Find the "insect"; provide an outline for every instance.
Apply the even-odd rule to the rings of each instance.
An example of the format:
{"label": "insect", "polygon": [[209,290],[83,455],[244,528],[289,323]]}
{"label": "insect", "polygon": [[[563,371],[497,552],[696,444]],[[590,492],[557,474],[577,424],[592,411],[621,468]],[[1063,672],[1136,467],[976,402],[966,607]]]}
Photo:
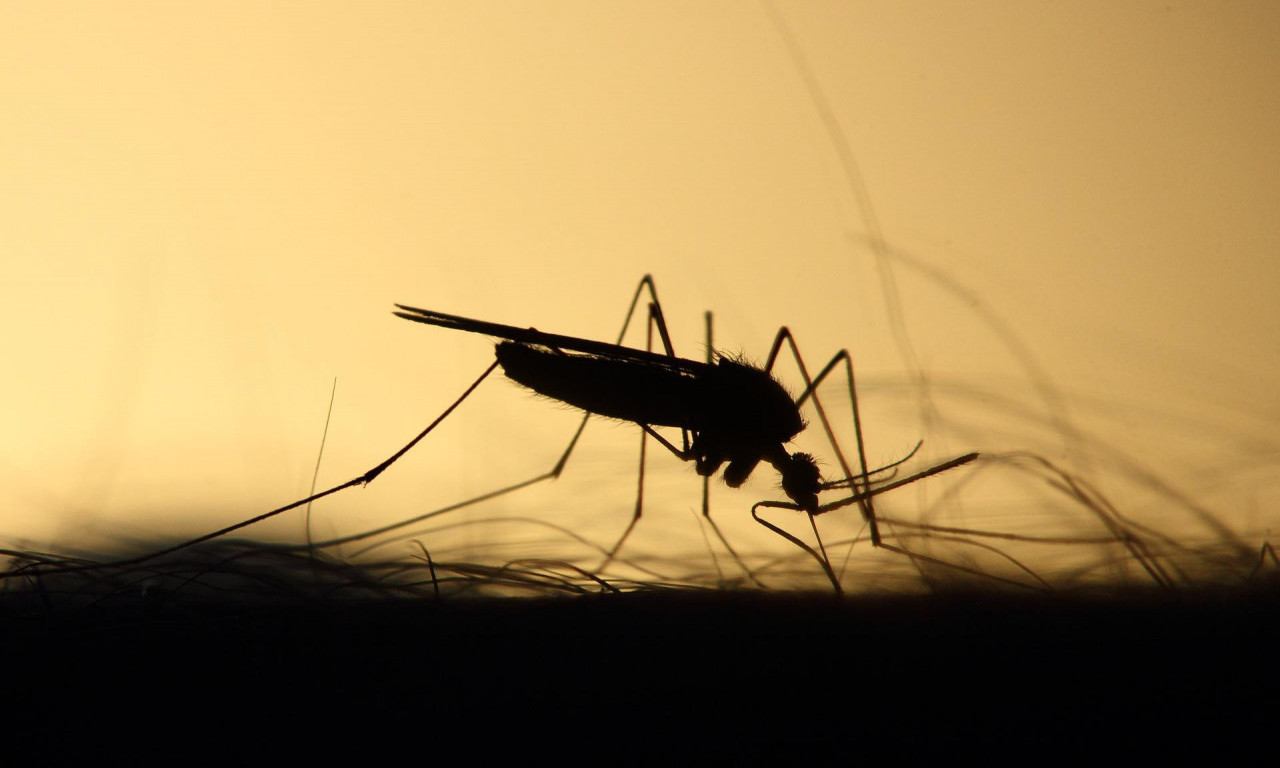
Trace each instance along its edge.
{"label": "insect", "polygon": [[[635,514],[608,557],[617,552],[643,513],[644,438],[652,438],[682,461],[690,461],[703,480],[703,512],[709,517],[706,480],[721,470],[727,486],[740,487],[763,461],[776,469],[789,502],[760,502],[752,511],[757,521],[806,550],[821,563],[838,590],[840,585],[825,556],[757,515],[759,507],[780,507],[803,511],[811,517],[856,503],[860,505],[874,545],[882,545],[871,499],[876,494],[974,459],[974,453],[903,480],[873,487],[872,478],[893,467],[868,472],[864,458],[852,366],[847,352],[841,349],[815,378],[810,376],[789,329],[779,329],[765,366],[759,367],[711,350],[709,313],[706,362],[676,356],[652,276],[644,276],[637,287],[616,344],[479,320],[398,304],[394,315],[411,321],[496,337],[495,361],[451,408],[456,406],[497,367],[521,386],[585,411],[582,424],[548,477],[559,476],[591,414],[633,423],[643,431],[640,472]],[[843,362],[853,405],[859,469],[855,472],[844,457],[817,394],[817,386]],[[843,475],[834,481],[823,480],[813,455],[785,447],[806,427],[800,407],[811,399],[835,453]],[[794,400],[771,372],[784,343],[790,346],[805,383],[803,394]],[[648,350],[621,345],[642,296],[648,292]],[[822,505],[818,494],[837,488],[853,493]],[[680,429],[680,446],[657,432],[657,427]],[[412,446],[413,442],[366,476],[369,481]],[[664,352],[652,352],[652,331],[657,330]]]}
{"label": "insect", "polygon": [[[820,475],[814,458],[806,453],[789,454],[785,447],[805,426],[798,407],[779,382],[767,371],[723,355],[716,355],[713,362],[700,362],[676,357],[669,348],[665,354],[455,316],[398,304],[396,315],[412,321],[503,338],[496,346],[496,359],[509,378],[540,394],[567,403],[587,413],[635,423],[680,459],[694,462],[698,474],[709,478],[725,464],[724,481],[731,487],[740,487],[763,460],[780,472],[783,490],[802,510],[817,512]],[[681,429],[684,445],[679,449],[652,428],[662,426]],[[659,304],[651,304],[652,317],[661,319]],[[652,287],[652,279],[646,275],[641,285]],[[662,324],[664,342],[669,338]]]}
{"label": "insect", "polygon": [[[916,450],[894,464],[868,471],[864,454],[852,363],[846,350],[841,350],[812,378],[787,327],[780,328],[763,368],[711,351],[711,315],[707,312],[707,360],[696,361],[678,357],[674,352],[652,276],[645,275],[634,293],[617,343],[599,342],[398,305],[395,315],[417,322],[497,337],[496,359],[429,425],[394,454],[356,478],[278,508],[193,539],[136,557],[107,563],[61,563],[41,570],[49,574],[133,567],[202,544],[344,490],[373,481],[438,426],[500,366],[508,377],[536,392],[584,410],[579,427],[555,466],[549,472],[407,520],[314,545],[326,547],[370,538],[448,512],[501,496],[561,474],[591,414],[636,423],[642,430],[640,469],[635,514],[604,562],[613,559],[642,515],[645,441],[652,437],[682,461],[691,461],[703,481],[703,513],[710,522],[706,481],[723,467],[726,484],[740,487],[762,461],[776,468],[789,501],[759,501],[752,506],[752,518],[817,559],[837,593],[843,592],[814,523],[816,516],[857,504],[867,523],[872,544],[919,559],[934,560],[881,541],[872,501],[875,496],[975,460],[973,452],[898,480],[892,475]],[[846,459],[819,398],[818,385],[843,365],[852,407],[858,466],[855,472]],[[805,427],[800,408],[811,401],[842,473],[837,479],[823,480],[813,456],[785,448]],[[762,508],[803,511],[810,519],[818,550],[759,515]],[[793,399],[771,373],[784,344],[790,348],[805,385],[800,397]],[[644,292],[649,296],[647,350],[621,344]],[[660,435],[658,426],[681,430],[680,446]],[[36,563],[0,573],[0,579],[29,573]],[[664,352],[652,352],[653,330],[657,330]],[[823,503],[820,495],[839,490],[839,498]],[[731,552],[732,548],[712,523],[712,528]],[[608,587],[597,575],[590,577]]]}

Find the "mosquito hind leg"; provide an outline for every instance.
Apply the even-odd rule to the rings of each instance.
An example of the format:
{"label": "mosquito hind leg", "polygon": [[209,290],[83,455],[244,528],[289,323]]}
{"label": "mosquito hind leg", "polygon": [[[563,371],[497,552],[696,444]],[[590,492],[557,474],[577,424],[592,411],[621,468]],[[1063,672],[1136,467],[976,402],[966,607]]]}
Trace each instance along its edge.
{"label": "mosquito hind leg", "polygon": [[385,460],[369,470],[357,480],[365,485],[372,481],[421,441],[458,407],[498,366],[496,359],[485,370],[455,401],[421,432],[398,451]]}
{"label": "mosquito hind leg", "polygon": [[[354,535],[322,543],[327,546],[367,539],[429,519],[437,515],[471,506],[477,503],[499,497],[541,482],[558,478],[565,468],[584,430],[590,415],[584,414],[567,446],[549,471],[497,490],[402,521]],[[647,289],[649,298],[646,349],[652,351],[654,328],[658,331],[665,353],[671,357],[675,356],[652,277],[646,274],[637,285],[615,343],[620,344],[626,335],[642,296]],[[496,360],[439,418],[400,451],[348,485],[371,481],[409,450],[460,404],[498,365]],[[607,551],[605,561],[597,570],[601,569],[611,561],[636,524],[641,514],[643,501],[644,466],[646,447],[642,434],[639,479],[635,512],[623,535],[611,549]],[[687,431],[684,436],[685,454],[689,453]],[[681,455],[680,450],[667,444],[677,455]],[[296,504],[307,503],[305,499]]]}
{"label": "mosquito hind leg", "polygon": [[[117,565],[140,563],[209,541],[358,485],[366,485],[378,477],[427,436],[472,394],[493,372],[500,364],[495,360],[434,420],[416,436],[396,452],[361,475],[346,482],[278,508],[173,546],[134,559],[119,561]],[[561,474],[583,431],[587,419],[585,415],[565,450],[551,470],[505,487],[406,520],[314,545],[318,547],[327,547],[371,538],[449,512],[502,496],[549,479],[555,479]],[[647,286],[653,305],[658,302],[651,276],[646,275],[640,282],[632,299],[618,342],[624,336],[642,292]],[[671,354],[669,337],[664,324],[660,328],[668,353]]]}

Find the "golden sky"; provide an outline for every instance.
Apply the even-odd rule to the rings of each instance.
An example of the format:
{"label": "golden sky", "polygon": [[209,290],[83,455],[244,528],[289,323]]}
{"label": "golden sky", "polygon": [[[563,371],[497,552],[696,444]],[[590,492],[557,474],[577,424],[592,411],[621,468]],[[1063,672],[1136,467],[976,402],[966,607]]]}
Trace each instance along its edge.
{"label": "golden sky", "polygon": [[[1273,221],[1280,188],[1280,12],[1272,2],[1017,2],[968,3],[776,3],[838,126],[837,145],[766,7],[752,2],[6,3],[0,11],[0,295],[5,423],[0,433],[0,532],[9,546],[71,546],[88,535],[168,536],[201,532],[292,500],[308,490],[334,378],[338,388],[320,484],[351,479],[393,451],[445,407],[493,358],[487,339],[405,323],[389,314],[393,301],[601,340],[613,338],[638,278],[654,273],[681,355],[700,357],[701,311],[716,311],[718,346],[762,358],[778,326],[789,325],[817,365],[845,346],[860,366],[872,462],[892,461],[924,437],[928,456],[1033,448],[1085,470],[1131,477],[1149,471],[1254,538],[1275,526],[1280,415],[1280,232]],[[333,531],[399,518],[550,466],[573,428],[573,416],[495,381],[456,422],[376,483],[324,507]],[[625,523],[635,457],[620,451],[583,468],[587,482],[620,488],[608,525]],[[689,469],[661,456],[668,473],[688,507],[696,494]],[[1126,501],[1149,510],[1163,503],[1141,482]],[[839,145],[853,154],[864,200],[842,168]],[[270,531],[297,534],[296,516]]]}

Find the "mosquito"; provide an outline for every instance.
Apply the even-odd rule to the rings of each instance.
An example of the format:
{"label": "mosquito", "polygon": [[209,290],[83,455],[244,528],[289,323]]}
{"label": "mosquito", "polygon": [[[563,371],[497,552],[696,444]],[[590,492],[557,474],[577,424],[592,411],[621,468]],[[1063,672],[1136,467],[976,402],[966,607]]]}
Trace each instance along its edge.
{"label": "mosquito", "polygon": [[[647,438],[653,438],[682,461],[691,461],[703,481],[702,506],[704,517],[736,559],[741,561],[710,518],[707,481],[723,467],[726,484],[740,487],[762,461],[776,468],[789,501],[759,501],[751,507],[754,520],[801,548],[820,564],[837,594],[843,591],[818,533],[815,517],[856,504],[860,507],[872,544],[916,559],[944,563],[881,541],[872,498],[886,492],[973,461],[978,453],[963,455],[901,479],[894,479],[898,466],[912,458],[919,446],[897,462],[875,470],[867,470],[852,362],[846,350],[841,350],[812,378],[789,329],[780,327],[763,368],[712,350],[711,313],[706,313],[706,361],[683,359],[675,354],[652,277],[646,274],[637,286],[616,343],[607,343],[456,316],[397,304],[396,315],[417,322],[497,337],[496,359],[417,436],[366,473],[326,490],[212,532],[157,551],[109,563],[71,562],[38,568],[41,573],[65,573],[139,565],[212,540],[356,486],[371,483],[451,415],[498,367],[522,386],[585,411],[576,432],[551,471],[414,518],[314,545],[318,548],[367,539],[431,517],[511,493],[561,474],[592,414],[637,424],[642,429],[636,503],[633,517],[597,572],[614,558],[642,515]],[[846,459],[819,397],[817,386],[842,365],[852,406],[858,465],[856,473]],[[806,427],[800,411],[810,401],[842,471],[839,480],[823,480],[812,455],[785,448]],[[759,515],[765,508],[805,511],[818,544],[818,550]],[[790,349],[806,387],[794,401],[771,372],[784,345]],[[646,350],[621,345],[643,293],[649,293]],[[655,426],[681,429],[680,448],[657,432]],[[32,573],[32,564],[0,573],[0,580]],[[841,497],[822,503],[820,494],[841,490]],[[655,328],[665,351],[652,352]]]}
{"label": "mosquito", "polygon": [[[682,358],[675,353],[653,278],[646,274],[637,286],[616,344],[474,319],[396,303],[395,315],[406,320],[498,338],[494,361],[455,406],[498,367],[516,383],[585,412],[577,431],[548,477],[559,477],[591,415],[637,424],[642,431],[636,503],[632,519],[601,567],[618,552],[642,515],[646,442],[650,437],[681,461],[692,462],[696,473],[703,478],[703,514],[710,521],[707,481],[723,468],[722,478],[730,488],[741,487],[762,462],[776,470],[788,502],[763,502],[753,507],[753,518],[804,549],[819,561],[838,591],[840,586],[827,557],[758,515],[760,507],[795,509],[807,513],[809,518],[856,503],[860,506],[873,546],[883,546],[872,502],[873,495],[974,460],[977,454],[960,457],[908,478],[873,488],[872,478],[908,460],[910,455],[891,466],[868,472],[863,446],[852,363],[843,349],[815,376],[811,378],[789,328],[780,327],[763,368],[712,350],[710,313],[706,313],[707,355],[705,362]],[[859,468],[855,473],[845,458],[817,394],[817,387],[843,362],[853,409]],[[786,448],[806,426],[800,409],[810,399],[835,453],[844,476],[834,481],[823,480],[813,455]],[[790,348],[806,386],[794,400],[771,372],[784,344]],[[622,342],[646,291],[648,312],[646,349],[623,346]],[[823,505],[818,495],[836,488],[854,493]],[[680,445],[656,431],[660,427],[680,429]],[[370,480],[400,457],[403,451],[371,471]],[[654,329],[661,341],[662,352],[652,351]]]}

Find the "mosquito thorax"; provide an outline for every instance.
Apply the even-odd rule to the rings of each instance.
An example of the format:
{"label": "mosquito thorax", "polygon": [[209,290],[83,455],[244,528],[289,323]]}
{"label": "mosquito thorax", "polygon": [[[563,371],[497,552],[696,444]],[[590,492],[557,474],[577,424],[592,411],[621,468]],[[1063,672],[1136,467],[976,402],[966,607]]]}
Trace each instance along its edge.
{"label": "mosquito thorax", "polygon": [[762,446],[788,442],[804,429],[805,424],[790,394],[768,371],[731,358],[721,357],[702,382],[704,402],[700,403],[701,429],[724,434],[724,440],[736,440],[743,444],[757,443]]}

